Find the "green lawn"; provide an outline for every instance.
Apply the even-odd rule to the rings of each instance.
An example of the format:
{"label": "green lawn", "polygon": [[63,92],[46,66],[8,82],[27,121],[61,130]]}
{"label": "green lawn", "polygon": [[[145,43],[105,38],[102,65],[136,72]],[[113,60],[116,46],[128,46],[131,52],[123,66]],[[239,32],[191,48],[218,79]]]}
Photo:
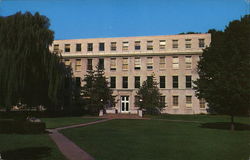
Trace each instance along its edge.
{"label": "green lawn", "polygon": [[[61,132],[68,137],[98,160],[180,160],[248,160],[250,155],[250,130],[238,131],[233,131],[218,129],[200,128],[201,124],[205,122],[220,122],[219,119],[226,121],[225,117],[209,117],[212,119],[208,121],[209,116],[206,116],[202,123],[172,122],[161,120],[113,120],[106,122],[85,127],[62,130]],[[247,117],[239,120],[242,121],[248,121]],[[191,116],[187,119],[198,119]],[[170,119],[175,119],[174,116]],[[178,115],[176,119],[180,118]]]}
{"label": "green lawn", "polygon": [[67,126],[76,124],[85,123],[91,122],[94,121],[100,120],[100,118],[82,117],[62,117],[58,118],[42,118],[41,120],[46,123],[46,128],[55,128]]}
{"label": "green lawn", "polygon": [[31,135],[11,134],[0,134],[0,152],[4,160],[66,160],[62,154],[60,152],[56,146],[52,141],[49,136],[45,134],[35,135]]}

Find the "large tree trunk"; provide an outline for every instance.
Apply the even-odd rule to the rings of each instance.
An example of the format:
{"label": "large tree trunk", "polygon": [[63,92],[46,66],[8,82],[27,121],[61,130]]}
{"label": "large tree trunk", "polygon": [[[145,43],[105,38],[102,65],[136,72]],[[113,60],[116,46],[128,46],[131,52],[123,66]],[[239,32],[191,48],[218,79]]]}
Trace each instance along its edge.
{"label": "large tree trunk", "polygon": [[230,127],[231,131],[234,131],[235,130],[234,117],[235,116],[231,115],[231,129]]}

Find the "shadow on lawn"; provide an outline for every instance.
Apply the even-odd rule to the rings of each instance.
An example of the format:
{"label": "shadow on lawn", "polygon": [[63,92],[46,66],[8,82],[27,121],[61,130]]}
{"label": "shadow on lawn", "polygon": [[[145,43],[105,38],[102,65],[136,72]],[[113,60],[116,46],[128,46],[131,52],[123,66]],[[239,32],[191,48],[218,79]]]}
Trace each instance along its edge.
{"label": "shadow on lawn", "polygon": [[[204,128],[215,129],[230,130],[231,124],[232,123],[226,122],[215,122],[213,123],[205,123],[201,124],[201,126],[199,127]],[[241,131],[250,130],[250,125],[239,123],[234,123],[235,127],[235,130]]]}
{"label": "shadow on lawn", "polygon": [[47,147],[31,147],[27,148],[23,148],[14,150],[10,150],[2,152],[1,151],[2,157],[3,159],[10,160],[38,160],[49,156],[51,152],[51,148]]}

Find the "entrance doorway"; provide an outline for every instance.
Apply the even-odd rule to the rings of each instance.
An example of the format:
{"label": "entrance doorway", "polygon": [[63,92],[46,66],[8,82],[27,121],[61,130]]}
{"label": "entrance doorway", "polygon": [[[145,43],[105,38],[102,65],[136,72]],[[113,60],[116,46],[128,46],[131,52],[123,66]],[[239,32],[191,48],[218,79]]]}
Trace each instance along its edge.
{"label": "entrance doorway", "polygon": [[129,112],[129,96],[121,96],[121,112],[124,113]]}

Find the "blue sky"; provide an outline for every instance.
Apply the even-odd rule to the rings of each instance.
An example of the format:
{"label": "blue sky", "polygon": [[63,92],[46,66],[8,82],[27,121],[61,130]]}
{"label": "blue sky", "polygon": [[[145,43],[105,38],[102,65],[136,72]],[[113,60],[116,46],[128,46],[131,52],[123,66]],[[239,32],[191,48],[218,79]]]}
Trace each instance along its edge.
{"label": "blue sky", "polygon": [[142,36],[155,35],[164,35],[177,34],[181,32],[186,32],[190,31],[199,32],[206,32],[210,29],[214,28],[219,30],[223,30],[230,20],[238,19],[248,12],[248,6],[245,0],[0,0],[0,16],[7,16],[15,13],[18,11],[30,11],[33,13],[37,11],[46,16],[50,19],[51,24],[50,28],[55,32],[55,39],[72,39],[87,38],[110,37]]}

